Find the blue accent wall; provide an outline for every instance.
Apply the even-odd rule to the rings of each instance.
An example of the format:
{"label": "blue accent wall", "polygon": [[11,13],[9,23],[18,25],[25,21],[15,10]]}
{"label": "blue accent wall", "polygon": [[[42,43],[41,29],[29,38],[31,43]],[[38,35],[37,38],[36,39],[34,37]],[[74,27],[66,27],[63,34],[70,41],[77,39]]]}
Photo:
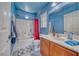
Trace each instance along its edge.
{"label": "blue accent wall", "polygon": [[[51,22],[52,22],[52,27],[54,25],[55,32],[62,33],[64,33],[64,15],[71,12],[78,10],[79,10],[79,3],[73,3],[75,4],[71,4],[64,7],[59,10],[59,11],[52,13],[51,14],[47,16],[47,28],[41,28],[40,26],[40,33],[43,34],[48,34],[48,23]],[[39,11],[37,18],[38,16],[39,20],[41,20],[40,16],[43,12],[47,11],[48,13],[50,8],[51,9],[49,6],[50,6],[50,4],[44,8],[40,13]],[[41,22],[40,23],[41,25]]]}
{"label": "blue accent wall", "polygon": [[12,12],[14,12],[14,10],[15,9],[15,12],[16,16],[15,14],[16,18],[25,19],[25,15],[28,15],[29,17],[29,19],[34,19],[35,17],[39,19],[40,24],[39,25],[40,29],[40,33],[43,34],[48,34],[48,27],[49,29],[48,24],[50,22],[52,22],[52,27],[54,24],[55,32],[64,33],[64,15],[66,14],[74,11],[79,10],[79,3],[76,3],[68,5],[60,9],[58,10],[60,11],[55,11],[55,12],[50,14],[50,15],[47,16],[47,27],[46,28],[42,28],[40,27],[41,25],[41,20],[40,22],[41,18],[40,19],[41,13],[42,15],[45,11],[49,12],[51,8],[51,3],[49,3],[47,4],[43,7],[41,11],[40,10],[37,14],[33,14],[23,11],[21,11],[15,8],[14,9],[12,9]]}
{"label": "blue accent wall", "polygon": [[13,2],[11,2],[11,13],[14,14],[15,12],[15,7]]}
{"label": "blue accent wall", "polygon": [[[53,24],[51,25],[55,27],[54,28],[55,32],[63,33],[64,31],[64,27],[63,29],[64,25],[63,26],[64,22],[63,18],[64,20],[64,18],[62,14],[61,14],[57,16],[56,16],[52,18],[51,18],[49,22],[51,22]],[[53,28],[53,27],[52,27],[52,28]]]}
{"label": "blue accent wall", "polygon": [[46,10],[48,13],[48,11],[50,7],[51,3],[49,3],[43,7],[42,10],[37,13],[37,18],[38,18],[40,23],[39,26],[40,30],[40,34],[48,34],[48,20],[49,22],[48,17],[47,15],[47,27],[45,28],[41,28],[41,16],[40,18],[41,14],[43,14]]}
{"label": "blue accent wall", "polygon": [[72,5],[68,5],[61,9],[59,12],[53,13],[50,15],[50,20],[52,23],[53,25],[54,23],[55,32],[62,33],[64,33],[64,15],[71,12],[78,10],[79,10],[79,8],[78,3],[76,3]]}

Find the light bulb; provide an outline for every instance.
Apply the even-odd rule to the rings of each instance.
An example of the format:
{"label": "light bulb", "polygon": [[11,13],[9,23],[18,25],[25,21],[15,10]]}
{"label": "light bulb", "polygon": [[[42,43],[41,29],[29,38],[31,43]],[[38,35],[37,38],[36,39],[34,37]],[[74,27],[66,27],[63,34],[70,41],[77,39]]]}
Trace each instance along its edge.
{"label": "light bulb", "polygon": [[57,2],[54,2],[54,4],[53,2],[51,6],[53,7],[57,5]]}
{"label": "light bulb", "polygon": [[26,16],[24,17],[27,19],[30,17]]}

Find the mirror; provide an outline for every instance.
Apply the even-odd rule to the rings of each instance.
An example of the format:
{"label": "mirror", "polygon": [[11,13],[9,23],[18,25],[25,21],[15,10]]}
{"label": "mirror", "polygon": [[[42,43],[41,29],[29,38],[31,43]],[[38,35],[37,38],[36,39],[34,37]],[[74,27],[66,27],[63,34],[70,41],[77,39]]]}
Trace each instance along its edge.
{"label": "mirror", "polygon": [[64,15],[64,32],[71,32],[75,34],[79,34],[79,10],[75,10],[77,11],[74,11]]}

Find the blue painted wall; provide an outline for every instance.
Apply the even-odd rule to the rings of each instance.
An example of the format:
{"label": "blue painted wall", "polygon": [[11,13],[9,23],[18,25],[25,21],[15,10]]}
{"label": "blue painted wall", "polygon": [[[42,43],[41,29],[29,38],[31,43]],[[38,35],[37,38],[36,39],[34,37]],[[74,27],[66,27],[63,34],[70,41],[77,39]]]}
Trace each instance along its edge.
{"label": "blue painted wall", "polygon": [[49,3],[43,7],[42,10],[37,13],[37,18],[38,18],[40,23],[39,26],[40,30],[40,34],[48,34],[48,20],[49,22],[48,17],[47,15],[47,27],[45,28],[41,28],[41,16],[40,18],[41,14],[43,14],[46,10],[48,13],[48,11],[50,7],[51,3]]}
{"label": "blue painted wall", "polygon": [[15,19],[13,17],[14,14],[15,16],[15,6],[13,2],[11,2],[11,20]]}
{"label": "blue painted wall", "polygon": [[[62,33],[64,33],[64,15],[70,12],[72,12],[78,10],[79,10],[79,4],[77,3],[73,3],[75,4],[71,4],[64,7],[60,10],[56,12],[52,13],[48,16],[46,17],[48,17],[47,22],[48,20],[47,27],[47,28],[41,28],[40,26],[40,33],[43,34],[48,34],[48,24],[50,22],[52,22],[52,27],[54,25],[55,32]],[[47,7],[43,9],[42,12],[42,13],[39,13],[38,18],[40,19],[39,15],[40,16],[45,10],[49,11],[50,7],[48,6],[49,7],[45,6]],[[49,8],[49,9],[48,10],[48,8]],[[41,24],[41,23],[40,22],[40,24]]]}
{"label": "blue painted wall", "polygon": [[[50,7],[51,3],[48,3],[47,5],[42,8],[43,9],[36,14],[38,15],[34,14],[33,14],[22,11],[16,9],[15,14],[16,12],[16,17],[19,18],[25,19],[25,17],[24,16],[22,17],[21,15],[29,15],[30,16],[29,19],[33,19],[34,17],[38,18],[40,23],[39,27],[40,27],[40,33],[43,34],[48,34],[48,24],[49,22],[53,22],[51,23],[54,24],[55,30],[56,32],[63,33],[64,31],[64,14],[75,11],[79,9],[79,4],[77,3],[72,5],[68,5],[63,8],[57,12],[53,13],[52,13],[48,16],[47,17],[47,27],[45,28],[41,28],[40,26],[41,26],[41,22],[40,19],[41,21],[40,15],[44,13],[45,11],[49,12],[49,9],[52,9]],[[19,15],[21,16],[18,16]]]}
{"label": "blue painted wall", "polygon": [[11,13],[14,14],[15,12],[15,7],[13,2],[11,2]]}
{"label": "blue painted wall", "polygon": [[[64,19],[63,21],[64,18],[62,14],[61,14],[57,16],[55,16],[51,19],[50,19],[49,23],[50,22],[53,24],[51,25],[55,27],[54,28],[55,32],[63,33],[64,29],[63,27],[64,27],[63,23],[64,25]],[[53,28],[53,27],[52,26],[52,28]]]}
{"label": "blue painted wall", "polygon": [[72,5],[68,5],[63,8],[62,7],[62,11],[61,9],[60,11],[56,13],[52,13],[50,16],[50,20],[52,23],[53,25],[54,23],[55,31],[55,32],[64,33],[64,15],[71,12],[75,11],[79,9],[79,7],[77,3],[76,3]]}

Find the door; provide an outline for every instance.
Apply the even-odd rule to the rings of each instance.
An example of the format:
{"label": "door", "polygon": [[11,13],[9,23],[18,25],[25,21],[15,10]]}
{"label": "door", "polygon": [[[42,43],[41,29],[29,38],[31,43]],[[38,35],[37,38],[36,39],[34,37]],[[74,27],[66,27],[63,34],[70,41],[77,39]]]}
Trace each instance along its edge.
{"label": "door", "polygon": [[0,57],[2,55],[7,56],[5,55],[10,55],[10,41],[7,40],[9,40],[8,37],[10,34],[10,18],[9,14],[11,10],[11,3],[9,2],[0,2]]}

